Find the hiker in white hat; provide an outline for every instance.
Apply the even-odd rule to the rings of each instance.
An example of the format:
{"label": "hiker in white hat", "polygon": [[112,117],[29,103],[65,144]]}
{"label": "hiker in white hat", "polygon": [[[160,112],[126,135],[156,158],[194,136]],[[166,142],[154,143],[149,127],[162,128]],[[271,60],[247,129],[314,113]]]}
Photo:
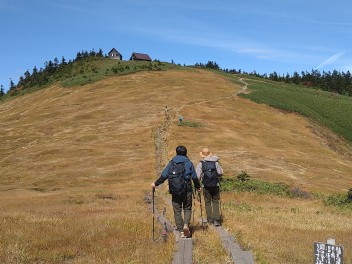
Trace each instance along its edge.
{"label": "hiker in white hat", "polygon": [[219,204],[220,198],[220,180],[223,174],[223,170],[219,163],[219,158],[211,153],[211,152],[208,148],[204,148],[200,153],[202,160],[197,164],[196,170],[197,176],[202,183],[207,219],[208,224],[212,224],[215,226],[221,225],[221,220]]}

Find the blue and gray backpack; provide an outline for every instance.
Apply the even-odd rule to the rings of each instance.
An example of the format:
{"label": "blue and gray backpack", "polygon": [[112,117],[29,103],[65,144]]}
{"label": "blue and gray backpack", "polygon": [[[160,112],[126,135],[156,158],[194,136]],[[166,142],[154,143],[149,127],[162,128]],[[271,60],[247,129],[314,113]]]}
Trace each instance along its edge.
{"label": "blue and gray backpack", "polygon": [[185,166],[184,162],[181,162],[177,163],[173,160],[171,160],[168,172],[168,177],[169,191],[171,194],[180,195],[186,193],[186,180],[184,175],[185,173]]}
{"label": "blue and gray backpack", "polygon": [[217,170],[216,169],[215,161],[208,161],[202,160],[202,171],[204,175],[203,174],[202,182],[205,188],[206,187],[213,187],[218,186],[219,181],[218,174]]}

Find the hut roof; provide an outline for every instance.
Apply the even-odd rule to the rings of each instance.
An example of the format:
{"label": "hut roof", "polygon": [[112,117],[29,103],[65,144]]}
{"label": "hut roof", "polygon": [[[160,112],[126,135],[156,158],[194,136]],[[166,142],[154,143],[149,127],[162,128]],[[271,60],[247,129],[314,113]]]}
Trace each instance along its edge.
{"label": "hut roof", "polygon": [[138,60],[152,61],[151,60],[151,59],[148,54],[138,53],[134,52],[133,54],[132,52],[132,58]]}

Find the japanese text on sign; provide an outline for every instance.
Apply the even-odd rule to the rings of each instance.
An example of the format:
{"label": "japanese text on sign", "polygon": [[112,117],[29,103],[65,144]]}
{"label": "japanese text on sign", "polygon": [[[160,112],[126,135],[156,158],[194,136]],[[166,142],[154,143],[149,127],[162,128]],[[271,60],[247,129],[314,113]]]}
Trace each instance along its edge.
{"label": "japanese text on sign", "polygon": [[314,244],[314,264],[343,264],[343,247],[341,246],[334,245],[316,242]]}

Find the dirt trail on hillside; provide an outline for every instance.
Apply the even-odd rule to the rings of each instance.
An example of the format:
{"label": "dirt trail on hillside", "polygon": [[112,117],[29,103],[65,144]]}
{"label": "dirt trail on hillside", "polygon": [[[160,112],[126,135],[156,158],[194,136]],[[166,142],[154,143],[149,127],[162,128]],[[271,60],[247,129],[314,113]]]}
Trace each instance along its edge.
{"label": "dirt trail on hillside", "polygon": [[242,93],[247,89],[248,85],[242,78],[238,80],[244,84],[243,88],[237,91],[232,95],[219,97],[207,100],[192,102],[188,103],[176,108],[170,109],[169,110],[166,106],[164,111],[165,115],[164,120],[159,126],[155,128],[153,132],[154,136],[155,148],[155,166],[157,175],[160,175],[164,166],[165,166],[168,161],[167,153],[168,139],[168,130],[170,126],[176,119],[180,114],[180,112],[184,107],[198,105],[219,100],[226,99],[236,96],[241,93]]}
{"label": "dirt trail on hillside", "polygon": [[[155,152],[155,166],[157,175],[160,175],[168,160],[167,153],[169,129],[172,123],[180,113],[181,109],[187,106],[192,106],[200,104],[204,104],[208,102],[212,102],[223,99],[227,99],[236,96],[240,93],[244,92],[247,88],[248,84],[241,77],[240,81],[245,85],[240,90],[235,92],[233,95],[219,97],[213,99],[196,102],[191,102],[171,110],[165,107],[165,114],[163,122],[154,130]],[[254,263],[254,258],[251,252],[242,250],[234,237],[221,226],[216,227],[212,227],[217,233],[221,241],[222,245],[229,254],[233,262],[237,264],[250,264]],[[174,229],[174,233],[177,244],[172,263],[175,264],[188,263],[189,259],[192,259],[193,241],[190,239],[180,240],[177,233]],[[166,227],[166,231],[171,232],[170,222],[163,215],[161,216],[154,207],[158,220],[161,225]],[[171,205],[171,202],[168,198],[164,197],[167,203]]]}
{"label": "dirt trail on hillside", "polygon": [[172,122],[179,110],[172,110],[170,111],[166,106],[165,111],[165,116],[164,120],[159,126],[155,128],[154,132],[155,152],[155,166],[157,175],[160,175],[164,167],[168,160],[167,154],[168,130]]}

